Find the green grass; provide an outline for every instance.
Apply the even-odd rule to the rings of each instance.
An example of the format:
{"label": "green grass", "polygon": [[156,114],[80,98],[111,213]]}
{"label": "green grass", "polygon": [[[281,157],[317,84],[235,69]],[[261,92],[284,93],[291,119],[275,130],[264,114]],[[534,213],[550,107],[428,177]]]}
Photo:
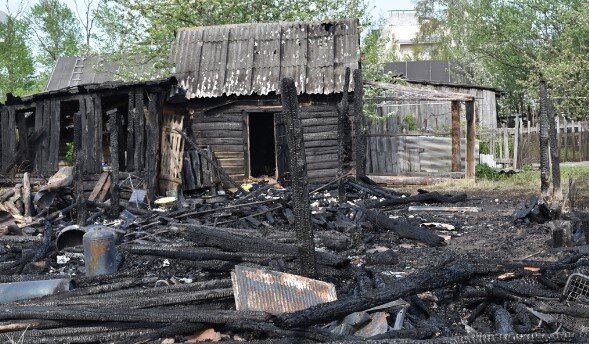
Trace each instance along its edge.
{"label": "green grass", "polygon": [[[529,194],[540,194],[540,169],[529,166],[522,169],[522,171],[511,176],[507,176],[499,178],[477,178],[476,181],[461,179],[450,180],[439,184],[432,185],[429,189],[443,191],[455,191],[470,192],[474,191],[483,192],[487,191],[503,193],[507,196],[512,193],[524,195]],[[569,185],[569,179],[576,180],[576,187],[579,201],[586,202],[589,198],[589,183],[584,182],[589,179],[589,163],[573,165],[561,165],[561,185],[564,195],[567,196]]]}

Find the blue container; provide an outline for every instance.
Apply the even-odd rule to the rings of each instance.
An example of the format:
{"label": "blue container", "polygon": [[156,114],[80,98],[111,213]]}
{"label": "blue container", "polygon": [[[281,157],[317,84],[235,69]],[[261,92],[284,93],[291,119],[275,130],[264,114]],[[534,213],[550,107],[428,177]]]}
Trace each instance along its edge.
{"label": "blue container", "polygon": [[118,253],[115,245],[116,237],[114,232],[105,227],[98,226],[83,235],[84,257],[87,276],[92,276],[116,273],[118,266]]}

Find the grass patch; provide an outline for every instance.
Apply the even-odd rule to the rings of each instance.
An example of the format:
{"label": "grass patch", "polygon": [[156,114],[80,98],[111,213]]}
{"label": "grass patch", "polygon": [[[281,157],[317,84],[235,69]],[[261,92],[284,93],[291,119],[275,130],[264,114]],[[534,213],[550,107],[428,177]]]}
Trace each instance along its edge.
{"label": "grass patch", "polygon": [[[491,173],[486,167],[477,167],[477,180],[456,179],[433,185],[427,189],[442,191],[460,191],[464,192],[477,191],[482,192],[487,191],[502,192],[507,196],[511,194],[520,194],[523,196],[530,194],[540,194],[540,172],[538,168],[527,166],[518,173],[510,176],[502,175],[498,177],[497,172]],[[561,164],[561,185],[565,198],[568,192],[569,179],[576,180],[576,186],[579,197],[580,204],[589,205],[589,183],[584,182],[589,179],[589,163]]]}

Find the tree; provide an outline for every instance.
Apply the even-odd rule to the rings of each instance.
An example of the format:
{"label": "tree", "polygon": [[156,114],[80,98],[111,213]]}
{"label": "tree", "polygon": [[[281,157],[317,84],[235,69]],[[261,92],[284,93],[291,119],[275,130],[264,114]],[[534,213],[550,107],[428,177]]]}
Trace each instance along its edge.
{"label": "tree", "polygon": [[79,24],[70,8],[58,0],[41,0],[31,8],[28,18],[33,34],[34,40],[39,50],[38,62],[48,70],[60,56],[76,56],[79,52],[81,37]]}
{"label": "tree", "polygon": [[583,99],[589,91],[589,72],[587,68],[589,61],[589,9],[584,0],[522,0],[518,1],[498,0],[419,0],[417,9],[422,20],[421,34],[439,37],[438,57],[444,57],[458,62],[466,75],[476,82],[498,87],[506,91],[504,103],[511,113],[524,113],[530,99],[537,99],[538,80],[545,77],[552,95],[560,100],[561,109],[571,114],[582,114],[579,99]]}
{"label": "tree", "polygon": [[20,95],[29,93],[34,84],[33,80],[34,68],[33,58],[30,50],[26,43],[26,39],[28,32],[26,22],[15,15],[9,14],[4,22],[0,22],[0,100],[4,100],[7,93],[13,93],[16,95]]}

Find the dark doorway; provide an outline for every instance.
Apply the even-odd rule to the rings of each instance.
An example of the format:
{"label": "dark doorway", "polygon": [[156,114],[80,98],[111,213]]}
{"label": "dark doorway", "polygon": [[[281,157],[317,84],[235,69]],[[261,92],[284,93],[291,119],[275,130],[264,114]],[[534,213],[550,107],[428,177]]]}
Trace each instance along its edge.
{"label": "dark doorway", "polygon": [[276,172],[275,135],[274,134],[274,113],[251,113],[249,116],[249,145],[250,167],[250,175],[253,177],[259,177],[265,175],[270,176],[274,176]]}

